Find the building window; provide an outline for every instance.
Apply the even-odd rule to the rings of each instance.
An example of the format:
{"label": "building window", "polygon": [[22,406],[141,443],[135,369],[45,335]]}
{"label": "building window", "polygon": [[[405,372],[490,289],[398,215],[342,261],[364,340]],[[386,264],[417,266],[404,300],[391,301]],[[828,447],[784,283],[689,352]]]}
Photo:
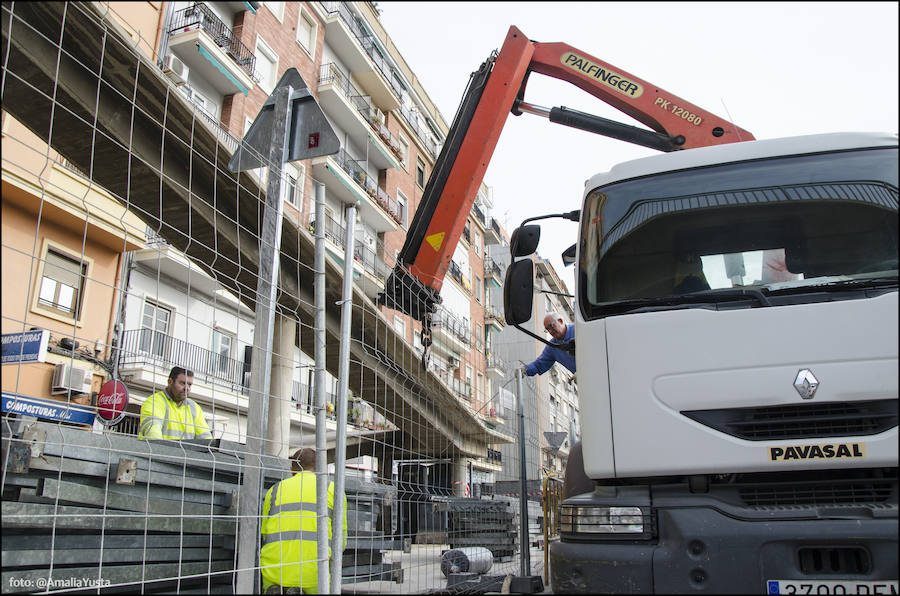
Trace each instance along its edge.
{"label": "building window", "polygon": [[473,277],[474,289],[474,294],[476,299],[479,303],[483,303],[482,279],[476,276]]}
{"label": "building window", "polygon": [[482,256],[482,245],[483,239],[482,235],[479,230],[473,228],[472,233],[472,241],[473,247],[475,252],[479,257]]}
{"label": "building window", "polygon": [[416,167],[416,183],[420,188],[424,188],[426,180],[425,177],[425,167],[423,162],[417,158]]}
{"label": "building window", "polygon": [[172,310],[148,300],[144,304],[140,336],[140,351],[164,359],[166,356]]}
{"label": "building window", "polygon": [[393,321],[393,325],[396,332],[405,340],[406,338],[406,325],[404,320],[400,317],[395,315]]}
{"label": "building window", "polygon": [[37,304],[70,318],[76,319],[80,318],[84,289],[88,271],[87,264],[69,256],[58,250],[48,248],[45,255],[41,273]]}
{"label": "building window", "polygon": [[408,203],[407,199],[399,189],[397,192],[397,199],[401,222],[402,225],[405,229],[408,225],[408,209],[407,207]]}
{"label": "building window", "polygon": [[279,21],[283,22],[284,8],[285,2],[266,1],[265,5]]}
{"label": "building window", "polygon": [[278,59],[278,55],[265,43],[261,37],[257,36],[256,48],[254,53],[257,59],[256,64],[256,69],[260,79],[259,86],[268,93],[271,93],[277,81]]}
{"label": "building window", "polygon": [[213,370],[217,373],[226,375],[230,373],[230,368],[232,349],[234,342],[234,337],[232,334],[219,329],[213,329],[213,336],[212,349],[214,353]]}
{"label": "building window", "polygon": [[317,35],[317,24],[308,11],[301,6],[298,20],[297,33],[297,41],[306,52],[312,57],[314,54]]}
{"label": "building window", "polygon": [[398,133],[398,140],[400,144],[401,148],[401,163],[406,171],[409,172],[409,162],[410,146],[409,142],[402,134]]}
{"label": "building window", "polygon": [[284,188],[285,200],[295,207],[300,208],[303,193],[303,188],[305,181],[305,168],[302,164],[296,163],[289,163],[285,165],[285,175],[286,179]]}

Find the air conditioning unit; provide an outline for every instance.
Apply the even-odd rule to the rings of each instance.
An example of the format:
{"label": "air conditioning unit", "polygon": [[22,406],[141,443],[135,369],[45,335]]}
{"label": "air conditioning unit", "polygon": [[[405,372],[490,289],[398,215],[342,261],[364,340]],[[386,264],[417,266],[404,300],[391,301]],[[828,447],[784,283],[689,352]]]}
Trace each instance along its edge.
{"label": "air conditioning unit", "polygon": [[163,72],[167,77],[174,81],[177,86],[184,85],[187,81],[189,70],[188,66],[181,61],[178,57],[173,54],[170,54],[165,61]]}
{"label": "air conditioning unit", "polygon": [[448,360],[448,364],[450,368],[458,368],[460,364],[460,360],[457,358],[453,357],[449,357]]}
{"label": "air conditioning unit", "polygon": [[56,364],[52,379],[51,394],[66,394],[70,392],[82,394],[91,394],[92,372],[89,370],[75,367],[69,364]]}

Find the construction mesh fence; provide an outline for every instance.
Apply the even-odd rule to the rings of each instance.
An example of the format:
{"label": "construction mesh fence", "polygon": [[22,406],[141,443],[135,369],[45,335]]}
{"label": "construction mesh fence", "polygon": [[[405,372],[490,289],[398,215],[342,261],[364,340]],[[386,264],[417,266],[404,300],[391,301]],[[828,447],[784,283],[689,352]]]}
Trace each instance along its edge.
{"label": "construction mesh fence", "polygon": [[[341,574],[325,583],[331,592],[428,592],[447,588],[449,574],[499,576],[543,573],[540,485],[544,465],[535,379],[516,377],[517,360],[505,362],[465,325],[458,329],[451,314],[435,317],[436,344],[458,343],[457,359],[422,353],[420,323],[376,304],[374,289],[395,264],[388,249],[350,242],[354,221],[316,204],[317,188],[330,201],[335,181],[327,177],[344,154],[308,161],[299,179],[294,168],[256,154],[263,167],[234,174],[227,166],[241,142],[164,77],[152,43],[139,32],[125,31],[111,6],[95,3],[2,3],[3,200],[3,341],[2,584],[4,592],[124,592],[231,593],[264,589],[261,528],[266,491],[292,475],[290,456],[305,446],[315,450],[318,487],[335,480],[346,497],[346,546],[330,558]],[[181,439],[145,439],[148,401],[171,388],[173,366],[191,371],[188,399],[200,410],[210,433],[185,434]],[[260,292],[263,254],[276,253],[274,302]],[[323,570],[330,542],[319,532],[311,569]],[[344,262],[354,261],[352,295],[343,295]],[[267,181],[279,178],[284,197],[267,201]],[[484,591],[485,585],[459,583],[455,592]],[[277,236],[265,231],[277,204]],[[322,580],[306,571],[305,586]],[[349,313],[348,332],[340,324]]]}

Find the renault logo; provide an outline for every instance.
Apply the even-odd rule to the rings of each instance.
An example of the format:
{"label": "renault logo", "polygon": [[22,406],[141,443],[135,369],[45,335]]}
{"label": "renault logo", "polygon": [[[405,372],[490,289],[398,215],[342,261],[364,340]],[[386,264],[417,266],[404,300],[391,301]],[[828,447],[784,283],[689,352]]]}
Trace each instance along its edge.
{"label": "renault logo", "polygon": [[801,369],[798,373],[794,382],[794,387],[800,395],[802,399],[812,399],[817,389],[819,382],[809,369]]}

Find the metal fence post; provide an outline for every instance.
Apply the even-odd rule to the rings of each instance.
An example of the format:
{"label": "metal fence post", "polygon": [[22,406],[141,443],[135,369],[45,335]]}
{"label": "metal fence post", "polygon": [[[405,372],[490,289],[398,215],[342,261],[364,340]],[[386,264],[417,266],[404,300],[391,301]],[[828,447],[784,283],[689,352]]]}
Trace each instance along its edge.
{"label": "metal fence post", "polygon": [[327,458],[325,379],[326,358],[325,333],[326,318],[325,307],[325,211],[325,188],[323,184],[315,183],[315,222],[314,290],[315,322],[314,337],[316,430],[315,435],[317,488],[316,492],[317,514],[317,592],[323,594],[328,592],[328,570],[327,491],[328,481]]}
{"label": "metal fence post", "polygon": [[260,499],[262,488],[261,460],[267,428],[272,352],[271,348],[277,292],[282,223],[281,178],[279,174],[286,156],[288,138],[289,104],[293,89],[289,86],[276,89],[271,143],[268,154],[269,171],[260,239],[260,258],[257,283],[254,335],[255,356],[251,361],[250,395],[247,422],[247,440],[239,512],[237,593],[259,593],[257,559],[260,534]]}
{"label": "metal fence post", "polygon": [[529,526],[527,500],[527,473],[525,439],[525,427],[522,384],[522,369],[517,367],[516,374],[517,398],[517,411],[519,419],[519,434],[518,438],[520,461],[520,572],[523,577],[530,576],[530,547],[528,538],[529,534]]}
{"label": "metal fence post", "polygon": [[348,403],[347,394],[349,375],[349,348],[352,312],[353,268],[354,258],[354,232],[356,213],[355,205],[349,205],[346,211],[345,249],[341,312],[341,342],[340,346],[338,403],[335,409],[337,420],[337,432],[335,448],[335,474],[332,545],[331,593],[338,594],[341,590],[342,568],[343,521],[345,516],[344,501]]}

